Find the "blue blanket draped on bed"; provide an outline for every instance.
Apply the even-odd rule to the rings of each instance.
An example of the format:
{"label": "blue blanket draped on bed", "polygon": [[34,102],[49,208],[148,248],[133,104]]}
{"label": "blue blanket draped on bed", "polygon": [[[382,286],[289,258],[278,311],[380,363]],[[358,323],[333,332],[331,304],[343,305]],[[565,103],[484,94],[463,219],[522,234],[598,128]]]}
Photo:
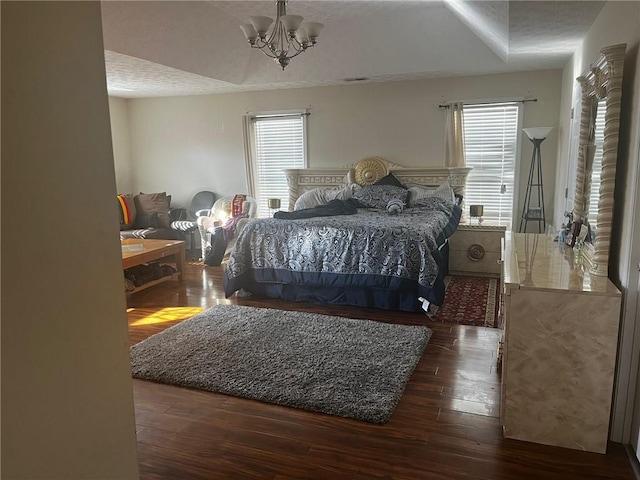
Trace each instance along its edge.
{"label": "blue blanket draped on bed", "polygon": [[[443,274],[443,255],[439,248],[456,229],[460,219],[461,208],[434,196],[425,206],[409,208],[399,215],[390,215],[384,210],[358,209],[358,214],[292,220],[274,219],[257,219],[249,221],[240,233],[225,270],[224,278],[225,294],[229,296],[239,289],[288,299],[342,303],[415,311],[420,307],[417,296],[422,296],[437,304],[441,303],[444,295]],[[393,293],[401,295],[402,300],[390,301],[382,296]],[[329,297],[320,292],[324,288]]]}
{"label": "blue blanket draped on bed", "polygon": [[341,215],[351,215],[357,213],[358,202],[350,199],[346,200],[334,199],[325,204],[309,208],[298,210],[291,212],[279,211],[274,214],[274,218],[279,219],[301,219]]}

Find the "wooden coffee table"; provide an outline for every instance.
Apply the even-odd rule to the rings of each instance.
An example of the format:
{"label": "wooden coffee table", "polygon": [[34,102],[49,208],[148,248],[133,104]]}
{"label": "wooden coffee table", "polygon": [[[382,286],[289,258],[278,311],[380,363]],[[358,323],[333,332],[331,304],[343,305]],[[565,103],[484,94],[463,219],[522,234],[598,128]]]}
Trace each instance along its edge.
{"label": "wooden coffee table", "polygon": [[184,282],[185,252],[185,242],[174,240],[130,239],[126,239],[122,241],[122,251],[123,269],[127,269],[142,264],[153,262],[163,261],[163,263],[170,263],[175,264],[176,272],[174,275],[164,277],[144,284],[126,293],[130,294],[167,281],[176,279],[180,282]]}

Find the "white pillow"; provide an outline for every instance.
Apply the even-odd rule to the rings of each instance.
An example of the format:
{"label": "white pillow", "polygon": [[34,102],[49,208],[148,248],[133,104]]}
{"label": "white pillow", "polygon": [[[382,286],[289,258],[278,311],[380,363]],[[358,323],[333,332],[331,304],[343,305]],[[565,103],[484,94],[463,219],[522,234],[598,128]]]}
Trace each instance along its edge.
{"label": "white pillow", "polygon": [[455,203],[455,194],[448,180],[442,184],[435,190],[434,195],[445,200]]}
{"label": "white pillow", "polygon": [[324,198],[321,188],[317,188],[303,193],[296,201],[294,208],[294,210],[299,210],[304,209],[311,208],[318,205],[324,204]]}
{"label": "white pillow", "polygon": [[413,206],[422,199],[434,196],[450,202],[455,203],[455,194],[448,180],[444,182],[444,183],[437,187],[415,186],[408,188],[411,193],[409,200],[409,206]]}
{"label": "white pillow", "polygon": [[409,204],[410,206],[415,202],[421,199],[432,196],[437,188],[438,187],[432,187],[420,185],[415,185],[415,184],[408,187],[410,193],[409,200]]}
{"label": "white pillow", "polygon": [[312,208],[319,205],[323,205],[334,199],[346,200],[352,196],[355,189],[360,187],[356,184],[350,184],[342,187],[331,187],[317,188],[303,193],[296,201],[294,208],[294,210],[298,210]]}

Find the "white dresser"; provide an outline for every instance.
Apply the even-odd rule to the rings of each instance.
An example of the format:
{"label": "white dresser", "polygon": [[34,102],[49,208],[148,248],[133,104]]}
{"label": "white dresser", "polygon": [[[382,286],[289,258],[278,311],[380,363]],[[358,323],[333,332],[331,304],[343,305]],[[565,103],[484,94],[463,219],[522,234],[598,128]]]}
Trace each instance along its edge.
{"label": "white dresser", "polygon": [[575,252],[543,234],[522,234],[506,232],[503,253],[503,286],[501,302],[502,324],[502,387],[501,420],[505,437],[539,443],[601,453],[606,452],[617,346],[621,294],[607,277],[589,276],[574,259]]}

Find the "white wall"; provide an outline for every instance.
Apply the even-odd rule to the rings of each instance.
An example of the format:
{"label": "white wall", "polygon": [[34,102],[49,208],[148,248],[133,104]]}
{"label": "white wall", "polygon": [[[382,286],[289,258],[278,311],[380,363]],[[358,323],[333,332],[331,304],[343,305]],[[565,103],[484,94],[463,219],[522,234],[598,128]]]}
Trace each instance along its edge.
{"label": "white wall", "polygon": [[[575,99],[574,90],[575,78],[587,70],[590,64],[596,61],[602,47],[622,43],[627,43],[627,53],[625,58],[621,120],[615,200],[616,204],[609,266],[610,278],[623,292],[623,309],[621,318],[619,355],[612,422],[612,440],[625,443],[631,441],[637,446],[639,432],[640,404],[636,408],[636,423],[632,434],[631,419],[633,414],[639,351],[634,345],[634,338],[640,326],[636,317],[638,274],[636,267],[640,258],[640,221],[638,215],[638,165],[640,134],[640,71],[639,67],[640,19],[640,3],[630,2],[608,1],[570,63],[563,69],[560,121],[560,137],[558,143],[558,185],[566,185],[568,157],[568,131],[570,108]],[[556,222],[559,222],[558,212],[565,207],[562,199],[556,198]]]}
{"label": "white wall", "polygon": [[[246,191],[241,119],[246,112],[310,107],[311,115],[308,120],[309,167],[327,167],[348,165],[368,156],[377,155],[404,166],[434,166],[443,165],[445,111],[437,106],[446,100],[481,100],[522,97],[539,99],[537,103],[527,103],[524,107],[524,126],[556,126],[559,114],[561,70],[509,74],[379,83],[219,95],[129,100],[133,186],[135,191],[165,190],[173,195],[176,203],[186,205],[193,194],[199,190],[211,190],[221,195]],[[546,202],[549,210],[553,206],[556,146],[556,136],[553,132],[542,145],[542,152]],[[523,140],[520,198],[524,195],[531,153],[531,143]]]}
{"label": "white wall", "polygon": [[125,301],[118,231],[118,218],[114,203],[115,185],[99,2],[2,2],[2,163],[1,262],[2,477],[6,479],[91,480],[138,479],[133,401]]}
{"label": "white wall", "polygon": [[133,174],[131,166],[131,149],[129,117],[128,100],[123,98],[109,97],[109,106],[110,118],[112,129],[112,141],[114,156],[114,164],[116,179],[116,188],[118,193],[134,193],[133,186]]}

